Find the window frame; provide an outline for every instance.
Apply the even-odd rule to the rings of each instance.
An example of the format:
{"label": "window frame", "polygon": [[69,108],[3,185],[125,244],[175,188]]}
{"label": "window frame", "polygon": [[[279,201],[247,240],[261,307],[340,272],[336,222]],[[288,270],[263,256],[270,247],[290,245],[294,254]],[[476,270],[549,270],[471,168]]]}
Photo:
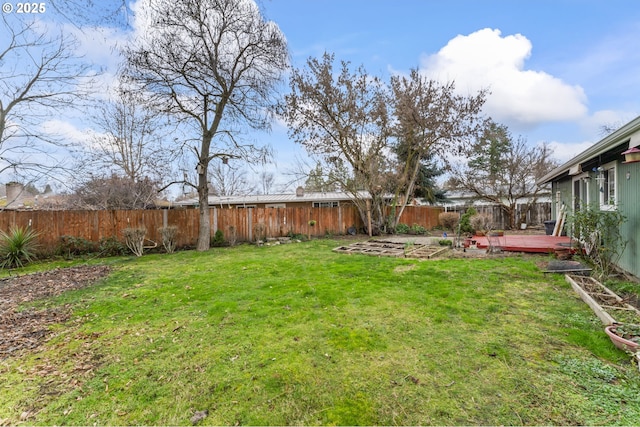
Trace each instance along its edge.
{"label": "window frame", "polygon": [[617,162],[611,162],[602,165],[599,169],[597,178],[600,210],[605,211],[609,211],[617,209],[618,197]]}
{"label": "window frame", "polygon": [[339,201],[316,201],[312,202],[312,207],[315,208],[325,208],[330,207],[328,208],[338,207],[340,206]]}

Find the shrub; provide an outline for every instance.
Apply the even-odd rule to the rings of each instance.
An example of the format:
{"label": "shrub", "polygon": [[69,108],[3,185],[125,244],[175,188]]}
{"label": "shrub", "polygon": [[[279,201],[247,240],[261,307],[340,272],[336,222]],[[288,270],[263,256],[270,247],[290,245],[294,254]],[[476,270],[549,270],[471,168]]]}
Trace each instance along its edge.
{"label": "shrub", "polygon": [[167,253],[172,253],[175,251],[177,244],[177,233],[178,229],[177,226],[166,226],[168,227],[163,227],[158,230],[160,234],[162,239],[162,243]]}
{"label": "shrub", "polygon": [[491,217],[487,215],[483,214],[475,214],[470,217],[469,220],[470,225],[474,232],[482,231],[486,232],[492,229]]}
{"label": "shrub", "polygon": [[399,234],[408,234],[410,231],[410,226],[409,226],[406,224],[402,223],[398,223],[395,228],[396,233]]}
{"label": "shrub", "polygon": [[440,224],[444,229],[454,231],[460,219],[460,215],[456,212],[443,212],[438,215],[438,219]]}
{"label": "shrub", "polygon": [[127,248],[125,244],[124,244],[115,237],[112,236],[110,237],[101,238],[98,244],[99,254],[104,257],[125,255],[127,252]]}
{"label": "shrub", "polygon": [[145,236],[147,231],[145,227],[141,227],[137,228],[125,228],[122,232],[124,236],[126,245],[131,251],[135,255],[139,257],[143,255],[144,249],[144,244]]}
{"label": "shrub", "polygon": [[438,241],[438,242],[440,246],[452,246],[453,244],[452,240],[446,239],[442,239]]}
{"label": "shrub", "polygon": [[64,235],[59,237],[56,253],[60,256],[67,258],[71,258],[75,256],[80,256],[95,253],[97,249],[95,243],[83,238],[74,236]]}
{"label": "shrub", "polygon": [[224,237],[224,233],[219,228],[215,233],[211,241],[211,245],[215,247],[217,247],[224,246],[225,242]]}
{"label": "shrub", "polygon": [[234,226],[230,226],[228,227],[229,245],[234,247],[237,242],[237,231],[235,227]]}
{"label": "shrub", "polygon": [[478,213],[474,207],[469,207],[466,211],[460,218],[460,222],[459,226],[460,228],[460,232],[465,233],[474,233],[474,230],[470,223],[470,218]]}
{"label": "shrub", "polygon": [[411,228],[411,233],[417,235],[423,235],[427,233],[427,232],[426,228],[418,224],[413,224]]}
{"label": "shrub", "polygon": [[261,222],[254,225],[253,229],[254,233],[255,240],[258,241],[265,241],[266,239],[266,226],[265,224]]}
{"label": "shrub", "polygon": [[620,227],[628,219],[618,210],[602,211],[596,206],[590,206],[584,205],[576,212],[568,216],[568,221],[575,241],[588,260],[592,262],[599,277],[604,278],[612,272],[626,247],[627,243],[620,231]]}
{"label": "shrub", "polygon": [[26,263],[31,262],[35,257],[35,250],[37,246],[37,239],[38,233],[30,228],[14,227],[7,233],[0,231],[0,267],[7,268],[21,267]]}

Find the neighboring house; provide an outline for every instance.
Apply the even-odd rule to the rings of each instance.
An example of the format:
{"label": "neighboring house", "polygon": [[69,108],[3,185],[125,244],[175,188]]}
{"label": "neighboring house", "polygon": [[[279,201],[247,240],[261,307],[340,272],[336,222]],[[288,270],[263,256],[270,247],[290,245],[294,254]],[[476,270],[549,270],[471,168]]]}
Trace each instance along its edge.
{"label": "neighboring house", "polygon": [[594,206],[601,210],[618,210],[627,218],[621,229],[621,233],[627,240],[626,248],[618,263],[618,267],[640,278],[640,160],[635,152],[640,149],[640,117],[639,116],[576,156],[570,161],[555,169],[541,179],[538,184],[552,183],[552,207],[555,218],[563,205],[569,214],[585,205]]}
{"label": "neighboring house", "polygon": [[[482,198],[473,193],[455,190],[449,191],[445,194],[446,199],[437,205],[444,207],[446,211],[463,212],[470,207],[474,207],[479,213],[490,215],[495,226],[499,228],[506,228],[509,223],[509,219],[499,205]],[[516,205],[516,218],[525,218],[527,226],[535,226],[542,225],[545,221],[549,219],[550,213],[551,193],[547,191],[542,191],[537,196],[534,204],[530,204],[532,199],[519,199]]]}
{"label": "neighboring house", "polygon": [[[351,196],[343,192],[310,192],[306,193],[303,188],[299,187],[294,194],[277,194],[257,195],[235,196],[209,196],[209,207],[226,208],[280,208],[303,207],[336,207],[346,204],[352,205]],[[198,200],[196,198],[175,202],[176,206],[193,207],[198,206]],[[366,198],[364,192],[361,197]]]}

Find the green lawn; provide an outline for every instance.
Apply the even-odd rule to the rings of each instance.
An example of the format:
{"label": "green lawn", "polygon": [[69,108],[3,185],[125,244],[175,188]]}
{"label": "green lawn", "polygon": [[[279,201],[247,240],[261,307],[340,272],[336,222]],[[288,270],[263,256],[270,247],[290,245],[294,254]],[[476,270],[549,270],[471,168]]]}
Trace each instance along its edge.
{"label": "green lawn", "polygon": [[55,304],[74,304],[74,318],[67,324],[54,327],[59,335],[40,351],[0,361],[0,424],[190,425],[196,411],[209,411],[200,424],[305,425],[465,425],[636,424],[640,418],[640,375],[628,356],[613,347],[596,317],[559,275],[544,275],[536,265],[546,258],[532,257],[425,261],[338,254],[330,251],[343,242],[320,240],[305,243],[267,247],[247,246],[109,260],[115,269],[109,278],[91,288],[67,293],[55,300]]}

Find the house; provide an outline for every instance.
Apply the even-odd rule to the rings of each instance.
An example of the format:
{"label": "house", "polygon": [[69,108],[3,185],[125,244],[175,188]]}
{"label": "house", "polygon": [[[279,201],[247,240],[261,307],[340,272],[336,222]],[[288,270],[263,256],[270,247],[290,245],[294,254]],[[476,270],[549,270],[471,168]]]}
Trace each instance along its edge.
{"label": "house", "polygon": [[[352,195],[342,192],[305,192],[302,187],[298,187],[295,193],[283,194],[250,195],[240,196],[209,196],[209,207],[226,208],[280,208],[303,207],[336,207],[346,204],[352,205]],[[177,202],[176,201],[175,205],[187,207],[194,207],[198,205],[198,200],[196,198]],[[370,198],[364,191],[360,196],[363,199]]]}
{"label": "house", "polygon": [[621,233],[627,240],[627,244],[617,266],[639,278],[640,276],[640,117],[639,116],[604,138],[566,163],[552,171],[540,179],[539,184],[551,183],[553,200],[552,204],[553,216],[556,217],[563,206],[570,213],[584,205],[593,206],[601,210],[618,210],[626,217],[626,221],[621,227]]}
{"label": "house", "polygon": [[[509,218],[499,204],[489,201],[469,192],[455,190],[453,191],[447,191],[445,200],[438,204],[447,211],[464,212],[470,207],[474,207],[478,213],[490,216],[495,227],[500,228],[507,228],[509,224]],[[525,221],[525,225],[520,227],[540,226],[549,219],[551,198],[549,191],[544,190],[539,193],[535,200],[531,198],[523,198],[517,200],[515,213],[516,217]],[[504,203],[509,203],[505,199]]]}

